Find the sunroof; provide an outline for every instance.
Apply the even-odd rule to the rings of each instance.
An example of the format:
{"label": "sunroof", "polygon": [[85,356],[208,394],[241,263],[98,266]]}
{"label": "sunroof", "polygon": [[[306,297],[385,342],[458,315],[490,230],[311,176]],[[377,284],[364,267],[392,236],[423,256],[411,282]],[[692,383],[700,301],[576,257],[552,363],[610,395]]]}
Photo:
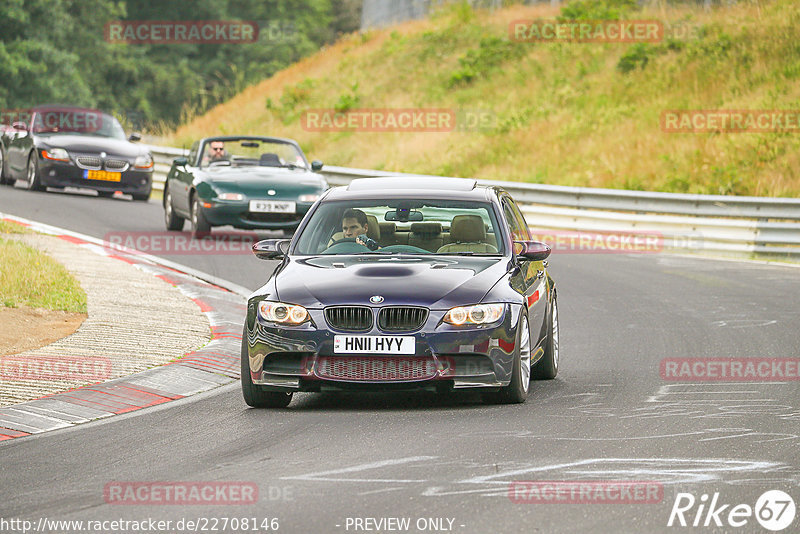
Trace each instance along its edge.
{"label": "sunroof", "polygon": [[470,191],[474,189],[477,183],[476,179],[417,176],[405,177],[365,178],[354,179],[348,186],[348,191],[387,190],[437,190],[460,191]]}

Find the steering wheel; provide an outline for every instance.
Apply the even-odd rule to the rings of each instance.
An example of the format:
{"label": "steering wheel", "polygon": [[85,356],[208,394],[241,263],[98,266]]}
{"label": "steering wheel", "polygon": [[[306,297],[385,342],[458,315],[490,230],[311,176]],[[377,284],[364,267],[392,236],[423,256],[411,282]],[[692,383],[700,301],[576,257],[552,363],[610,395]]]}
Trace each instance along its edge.
{"label": "steering wheel", "polygon": [[355,243],[357,238],[341,238],[339,239],[334,241],[328,245],[328,248],[332,247],[338,244],[345,243]]}

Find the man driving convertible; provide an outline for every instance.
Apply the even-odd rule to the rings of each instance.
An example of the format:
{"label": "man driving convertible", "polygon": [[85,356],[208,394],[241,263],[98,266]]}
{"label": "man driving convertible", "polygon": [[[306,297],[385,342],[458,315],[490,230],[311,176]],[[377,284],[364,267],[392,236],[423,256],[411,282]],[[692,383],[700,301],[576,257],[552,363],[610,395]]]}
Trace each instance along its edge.
{"label": "man driving convertible", "polygon": [[209,144],[208,151],[204,157],[204,163],[208,164],[221,161],[230,161],[230,156],[226,150],[223,141],[211,141]]}

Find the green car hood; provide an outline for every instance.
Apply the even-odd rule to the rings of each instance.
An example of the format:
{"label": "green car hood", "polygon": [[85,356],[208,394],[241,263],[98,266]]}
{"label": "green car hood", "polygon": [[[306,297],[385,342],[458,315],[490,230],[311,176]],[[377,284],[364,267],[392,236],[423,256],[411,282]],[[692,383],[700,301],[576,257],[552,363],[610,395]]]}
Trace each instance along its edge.
{"label": "green car hood", "polygon": [[[271,167],[255,167],[225,168],[217,168],[201,171],[201,181],[205,182],[218,192],[242,193],[249,198],[293,198],[299,195],[320,193],[327,188],[327,183],[321,175],[314,173],[288,169]],[[269,195],[268,190],[275,190],[275,195]]]}

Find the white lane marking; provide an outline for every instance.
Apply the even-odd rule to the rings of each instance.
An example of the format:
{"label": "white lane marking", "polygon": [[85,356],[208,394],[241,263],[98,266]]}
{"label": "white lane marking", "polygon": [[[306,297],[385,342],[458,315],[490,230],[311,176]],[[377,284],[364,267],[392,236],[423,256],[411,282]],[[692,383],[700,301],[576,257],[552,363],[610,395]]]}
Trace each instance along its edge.
{"label": "white lane marking", "polygon": [[362,496],[374,494],[386,492],[399,490],[404,489],[401,487],[389,487],[391,488],[386,488],[369,491],[361,492],[357,494],[360,496]]}
{"label": "white lane marking", "polygon": [[747,428],[713,428],[711,429],[706,429],[706,432],[718,432],[722,433],[733,432],[739,432],[731,435],[704,438],[699,440],[700,442],[713,441],[727,439],[733,439],[751,436],[781,436],[774,439],[767,439],[755,441],[755,443],[764,443],[778,441],[797,439],[800,438],[797,434],[778,433],[768,432],[760,432]]}
{"label": "white lane marking", "polygon": [[[559,479],[570,480],[585,480],[589,479],[604,480],[647,480],[660,481],[666,484],[684,484],[728,479],[725,475],[740,473],[744,475],[756,473],[763,474],[785,471],[788,466],[764,461],[749,461],[714,459],[677,459],[645,458],[634,459],[614,458],[609,459],[603,458],[540,466],[539,465],[456,481],[455,484],[476,484],[485,486],[480,488],[460,489],[450,489],[445,486],[430,486],[422,492],[422,496],[440,496],[476,494],[487,497],[507,496],[510,483],[520,479],[518,475],[548,472],[556,472]],[[797,477],[791,473],[787,473],[787,478],[769,478],[769,481],[794,481]],[[760,484],[765,482],[761,479],[739,478],[740,483],[752,480]],[[553,477],[548,473],[545,477]]]}
{"label": "white lane marking", "polygon": [[[780,399],[764,398],[765,392],[753,388],[757,386],[775,386],[781,384],[776,382],[750,382],[742,384],[731,382],[723,383],[689,383],[667,384],[661,385],[655,393],[645,399],[645,403],[656,403],[687,404],[695,405],[702,403],[740,402],[753,403],[774,403]],[[692,395],[703,395],[703,394],[711,396],[719,394],[734,395],[728,398],[719,398],[699,399]]]}
{"label": "white lane marking", "polygon": [[507,484],[508,480],[496,480],[508,477],[564,469],[570,474],[583,475],[621,475],[633,477],[651,477],[662,478],[676,477],[679,482],[700,482],[714,480],[714,473],[722,473],[744,471],[756,471],[763,472],[778,465],[767,461],[751,461],[716,459],[656,458],[603,458],[599,459],[589,459],[565,463],[541,466],[532,466],[490,475],[479,476],[459,481],[461,483]]}
{"label": "white lane marking", "polygon": [[729,320],[720,320],[710,323],[714,326],[723,327],[739,328],[760,327],[777,324],[777,320],[742,319],[741,319],[733,319]]}
{"label": "white lane marking", "polygon": [[339,482],[371,482],[394,483],[405,483],[424,482],[427,480],[407,479],[363,479],[341,478],[331,478],[327,475],[335,475],[358,472],[385,467],[405,464],[415,462],[431,460],[438,458],[437,456],[416,456],[412,457],[402,458],[367,463],[349,467],[306,474],[286,477],[281,477],[282,480],[334,481]]}

